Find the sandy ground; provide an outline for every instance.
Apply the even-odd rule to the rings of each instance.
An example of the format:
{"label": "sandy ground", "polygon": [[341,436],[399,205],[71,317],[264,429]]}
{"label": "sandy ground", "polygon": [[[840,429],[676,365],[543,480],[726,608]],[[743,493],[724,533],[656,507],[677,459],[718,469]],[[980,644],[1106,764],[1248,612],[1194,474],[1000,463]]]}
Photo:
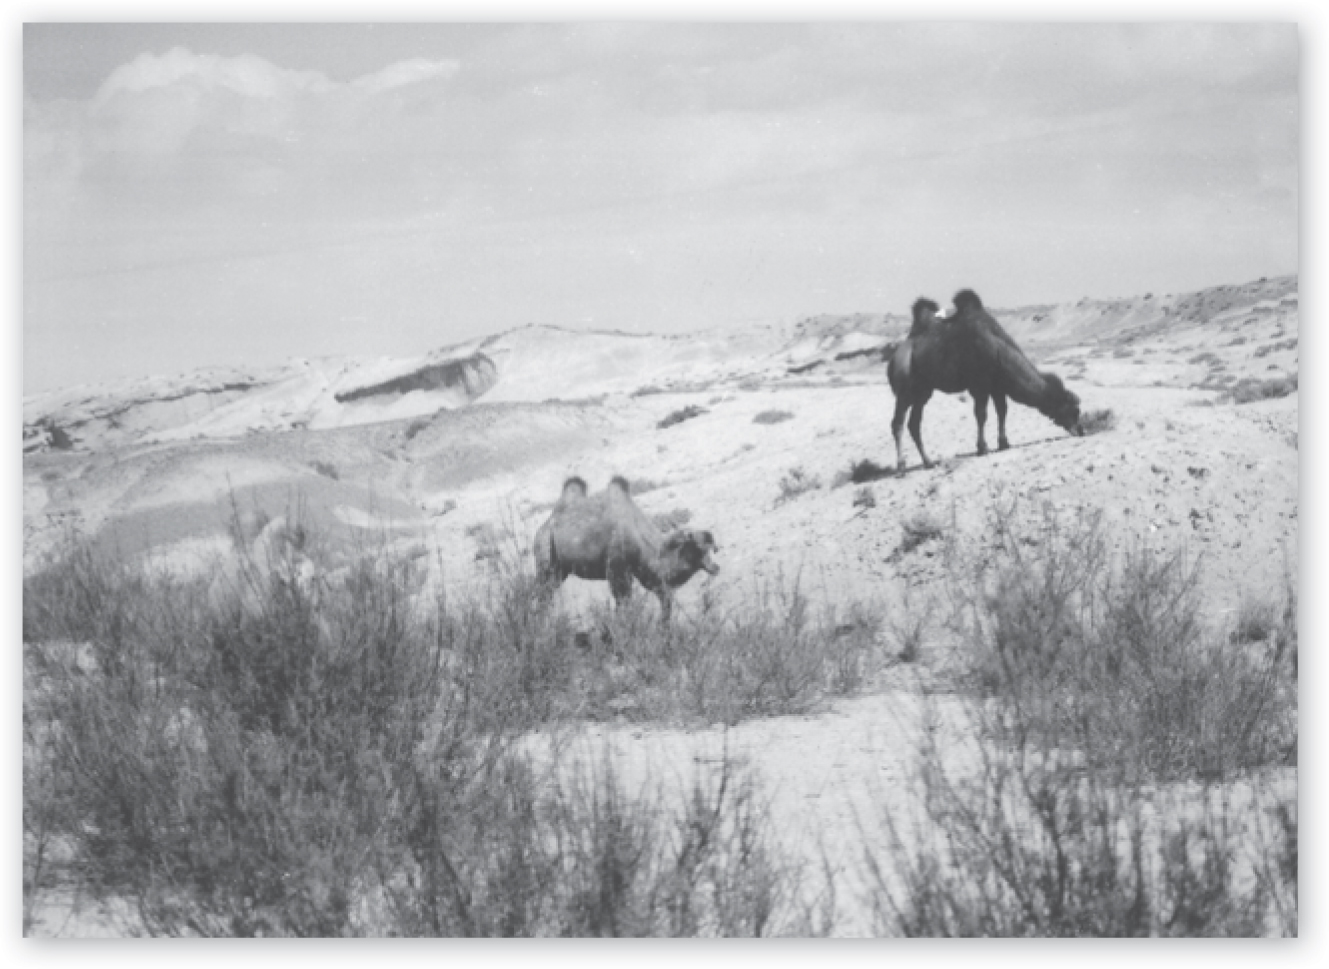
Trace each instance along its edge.
{"label": "sandy ground", "polygon": [[[924,438],[938,466],[925,471],[907,440],[908,473],[867,484],[835,486],[836,475],[861,458],[894,465],[889,426],[892,398],[880,363],[848,362],[794,375],[772,367],[758,377],[716,372],[683,391],[609,396],[582,402],[506,404],[406,422],[119,449],[31,455],[24,467],[25,560],[31,569],[71,521],[91,530],[116,525],[121,541],[151,549],[159,563],[198,564],[208,536],[221,535],[228,502],[280,505],[298,491],[314,521],[377,534],[431,563],[431,579],[462,590],[482,582],[494,536],[526,548],[567,475],[578,473],[598,489],[616,472],[636,481],[639,504],[649,513],[690,511],[690,526],[712,529],[720,545],[721,576],[695,580],[680,594],[680,609],[695,608],[700,595],[741,603],[757,585],[796,581],[819,603],[840,607],[867,600],[891,613],[940,590],[947,574],[935,542],[897,554],[906,521],[923,514],[970,548],[983,548],[994,508],[1009,508],[1032,537],[1045,504],[1064,516],[1102,514],[1118,550],[1136,542],[1161,551],[1181,547],[1201,560],[1205,619],[1218,625],[1230,618],[1245,596],[1276,597],[1298,559],[1298,394],[1238,405],[1222,392],[1239,381],[1297,374],[1296,296],[1243,300],[1221,296],[1165,326],[1100,334],[1092,343],[1030,347],[1040,366],[1061,373],[1087,410],[1112,409],[1115,427],[1086,438],[1070,438],[1033,410],[1011,404],[1008,451],[977,457],[971,405],[960,398],[936,396],[925,413]],[[724,747],[757,777],[771,802],[780,840],[810,864],[856,869],[882,809],[905,810],[914,795],[911,759],[924,702],[934,703],[948,729],[958,729],[958,699],[925,694],[916,683],[886,680],[868,695],[836,701],[815,715],[750,721],[728,730],[616,725],[571,726],[573,748],[592,761],[609,749],[625,777],[690,775],[717,762]],[[104,934],[110,921],[56,906],[42,918],[41,934]],[[608,595],[603,584],[569,581],[560,596],[564,607],[575,610]],[[870,933],[870,912],[850,906],[838,933]],[[781,484],[796,468],[819,485],[783,501]],[[689,405],[705,412],[662,430],[660,420]],[[769,410],[791,415],[773,424],[753,421]],[[941,660],[924,649],[921,674]],[[987,425],[990,445],[997,440],[995,413]],[[1295,771],[1277,781],[1296,787]],[[863,508],[864,487],[875,503]]]}

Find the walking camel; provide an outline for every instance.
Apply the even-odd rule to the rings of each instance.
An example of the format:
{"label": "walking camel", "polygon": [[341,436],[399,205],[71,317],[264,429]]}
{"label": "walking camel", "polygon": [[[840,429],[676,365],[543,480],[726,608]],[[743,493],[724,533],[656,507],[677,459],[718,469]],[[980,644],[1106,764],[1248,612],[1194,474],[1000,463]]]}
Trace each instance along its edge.
{"label": "walking camel", "polygon": [[888,363],[888,378],[896,400],[892,426],[899,471],[906,469],[901,437],[907,413],[910,433],[926,468],[934,466],[924,448],[921,433],[922,412],[934,391],[953,394],[965,392],[972,394],[977,425],[977,453],[983,456],[988,450],[984,433],[989,397],[995,405],[998,419],[998,448],[1009,448],[1006,432],[1007,398],[1038,410],[1070,433],[1081,437],[1079,397],[1067,389],[1056,374],[1039,372],[1011,337],[984,308],[977,294],[967,289],[955,294],[953,314],[937,319],[937,303],[922,297],[912,307],[913,323],[908,337],[895,348]]}

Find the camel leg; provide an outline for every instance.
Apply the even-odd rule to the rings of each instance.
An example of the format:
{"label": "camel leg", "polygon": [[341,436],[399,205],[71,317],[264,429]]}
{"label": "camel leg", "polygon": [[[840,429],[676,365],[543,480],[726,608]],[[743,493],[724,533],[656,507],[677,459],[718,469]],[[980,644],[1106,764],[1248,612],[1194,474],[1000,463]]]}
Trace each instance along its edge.
{"label": "camel leg", "polygon": [[902,395],[896,398],[895,410],[891,425],[892,432],[897,452],[897,467],[900,472],[904,471],[906,467],[902,444],[904,424],[909,407],[908,399]]}
{"label": "camel leg", "polygon": [[1007,397],[1000,393],[993,393],[993,400],[998,420],[999,442],[999,450],[1005,450],[1010,448],[1006,433]]}
{"label": "camel leg", "polygon": [[539,562],[537,568],[535,595],[540,608],[546,608],[567,577],[569,573],[552,563]]}
{"label": "camel leg", "polygon": [[921,437],[921,424],[924,407],[928,398],[924,397],[913,405],[908,424],[911,436],[918,450],[925,468],[932,468],[933,464],[926,454]]}
{"label": "camel leg", "polygon": [[669,624],[672,608],[672,594],[666,586],[657,593],[660,602],[661,610],[661,623],[665,625]]}
{"label": "camel leg", "polygon": [[630,570],[625,565],[611,563],[608,569],[608,579],[610,587],[616,606],[621,607],[630,599],[632,591],[632,576]]}
{"label": "camel leg", "polygon": [[988,448],[985,439],[985,425],[987,417],[988,394],[975,392],[973,400],[973,406],[977,427],[977,439],[976,450],[978,455],[984,455],[988,453]]}

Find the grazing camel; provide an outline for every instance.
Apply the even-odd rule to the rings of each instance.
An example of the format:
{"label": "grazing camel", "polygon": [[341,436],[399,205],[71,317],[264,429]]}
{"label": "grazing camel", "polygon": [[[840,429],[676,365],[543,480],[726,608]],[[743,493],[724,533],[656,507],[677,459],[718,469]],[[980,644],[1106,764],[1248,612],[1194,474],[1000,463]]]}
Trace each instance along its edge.
{"label": "grazing camel", "polygon": [[1015,342],[985,309],[974,291],[963,290],[954,297],[954,312],[946,318],[936,318],[937,304],[928,299],[918,299],[912,307],[913,323],[908,337],[895,348],[888,365],[888,378],[896,400],[892,428],[899,471],[906,469],[901,439],[904,422],[909,412],[909,430],[925,467],[933,467],[922,445],[921,426],[923,410],[934,391],[972,394],[978,431],[977,452],[981,455],[988,452],[984,431],[989,397],[994,401],[998,418],[999,450],[1009,448],[1005,427],[1008,397],[1024,405],[1033,407],[1076,436],[1081,436],[1079,398],[1065,387],[1058,375],[1038,371]]}
{"label": "grazing camel", "polygon": [[608,580],[615,602],[621,605],[631,594],[633,577],[660,598],[663,622],[670,619],[673,590],[685,584],[699,569],[714,575],[720,571],[711,554],[718,549],[710,531],[677,529],[666,535],[633,503],[626,479],[615,476],[603,492],[588,496],[585,482],[577,476],[566,480],[560,500],[535,536],[534,551],[541,588],[548,594],[570,575],[592,580]]}

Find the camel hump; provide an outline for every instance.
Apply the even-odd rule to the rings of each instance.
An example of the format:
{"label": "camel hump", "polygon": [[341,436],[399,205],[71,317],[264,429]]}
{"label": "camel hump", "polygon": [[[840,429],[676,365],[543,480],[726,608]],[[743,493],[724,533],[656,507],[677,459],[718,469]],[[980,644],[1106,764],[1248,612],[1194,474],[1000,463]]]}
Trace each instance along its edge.
{"label": "camel hump", "polygon": [[586,483],[581,477],[575,475],[566,479],[562,486],[561,499],[576,498],[583,498],[587,496],[588,490]]}
{"label": "camel hump", "polygon": [[620,475],[614,475],[610,481],[607,490],[620,492],[625,496],[630,497],[631,493],[629,482],[625,478]]}
{"label": "camel hump", "polygon": [[983,310],[983,305],[978,295],[973,290],[965,289],[956,293],[952,299],[957,311],[963,311],[970,308],[978,310]]}
{"label": "camel hump", "polygon": [[931,316],[936,314],[939,309],[939,305],[932,300],[925,297],[921,297],[914,302],[911,310],[913,319],[915,323],[926,319]]}

